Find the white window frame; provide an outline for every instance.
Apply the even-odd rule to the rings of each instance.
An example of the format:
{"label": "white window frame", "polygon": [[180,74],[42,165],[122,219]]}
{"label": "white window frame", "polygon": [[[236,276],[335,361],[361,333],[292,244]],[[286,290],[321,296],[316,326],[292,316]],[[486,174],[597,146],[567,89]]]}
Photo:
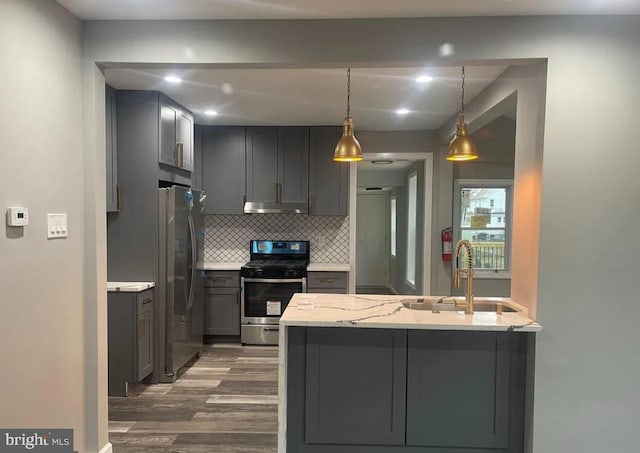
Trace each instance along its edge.
{"label": "white window frame", "polygon": [[[413,171],[408,175],[407,182],[407,231],[406,254],[406,282],[411,288],[415,289],[416,285],[416,269],[417,261],[416,257],[417,247],[417,219],[418,187],[418,175],[417,171]],[[411,180],[415,177],[415,193],[413,197],[413,215],[412,213],[411,198]],[[409,274],[410,264],[412,264],[413,272],[413,279],[411,279]],[[412,224],[411,219],[412,215],[414,219],[413,226],[413,239],[411,233],[411,228]]]}
{"label": "white window frame", "polygon": [[397,195],[391,195],[390,198],[390,256],[395,259],[397,256]]}
{"label": "white window frame", "polygon": [[513,179],[460,179],[455,181],[454,196],[454,223],[453,228],[454,246],[458,242],[461,236],[461,192],[463,188],[501,188],[506,189],[505,214],[503,221],[505,233],[505,270],[492,270],[474,269],[474,278],[483,279],[511,279],[511,273],[512,226],[513,210]]}

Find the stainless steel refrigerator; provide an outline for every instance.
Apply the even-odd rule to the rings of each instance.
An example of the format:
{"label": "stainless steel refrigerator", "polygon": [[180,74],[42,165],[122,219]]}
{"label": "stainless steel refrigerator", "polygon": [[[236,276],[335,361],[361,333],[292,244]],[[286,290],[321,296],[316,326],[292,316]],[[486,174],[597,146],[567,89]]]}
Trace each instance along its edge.
{"label": "stainless steel refrigerator", "polygon": [[158,345],[160,349],[155,369],[160,382],[173,382],[178,376],[178,370],[201,351],[203,343],[203,272],[197,270],[197,262],[203,261],[204,245],[204,196],[202,192],[178,186],[159,190],[159,278],[157,295],[159,299],[159,326]]}

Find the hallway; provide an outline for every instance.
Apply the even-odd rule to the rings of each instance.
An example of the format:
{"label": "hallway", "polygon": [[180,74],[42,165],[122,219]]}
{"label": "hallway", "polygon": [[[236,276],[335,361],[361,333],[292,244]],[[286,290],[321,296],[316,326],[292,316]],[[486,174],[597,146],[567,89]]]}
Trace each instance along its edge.
{"label": "hallway", "polygon": [[187,453],[191,452],[208,453],[275,453],[277,443],[278,347],[246,347],[222,344],[205,346],[201,356],[174,384],[140,385],[135,387],[128,398],[109,397],[109,436],[115,453]]}

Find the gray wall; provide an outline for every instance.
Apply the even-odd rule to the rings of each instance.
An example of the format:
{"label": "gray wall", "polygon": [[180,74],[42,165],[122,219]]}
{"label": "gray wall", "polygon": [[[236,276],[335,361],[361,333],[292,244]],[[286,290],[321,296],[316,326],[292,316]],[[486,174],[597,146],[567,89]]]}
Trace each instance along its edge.
{"label": "gray wall", "polygon": [[[397,63],[455,65],[472,62],[536,59],[546,61],[547,88],[537,86],[538,80],[517,79],[543,95],[526,101],[529,116],[543,116],[546,108],[544,136],[540,127],[516,130],[516,179],[524,210],[532,212],[529,233],[532,240],[521,243],[520,281],[511,280],[517,291],[533,295],[533,314],[546,326],[537,343],[534,451],[541,453],[561,451],[600,452],[612,449],[623,452],[636,450],[639,439],[635,420],[640,402],[640,393],[636,391],[640,364],[635,360],[640,333],[636,326],[640,311],[633,282],[640,245],[634,232],[640,216],[634,206],[639,205],[640,181],[635,174],[640,161],[633,129],[640,96],[635,75],[640,71],[640,17],[573,17],[436,18],[399,20],[219,22],[88,22],[84,28],[83,54],[87,68],[83,85],[84,104],[90,112],[104,100],[91,89],[101,77],[88,67],[95,62],[164,62],[294,66],[392,65]],[[451,186],[451,171],[440,153],[436,160],[436,188]],[[92,187],[104,196],[94,167],[85,165],[85,191]],[[85,236],[85,247],[105,248],[98,230]],[[587,247],[603,231],[614,231],[622,241],[600,241]],[[452,56],[439,56],[438,46],[450,42],[456,50]],[[85,137],[85,152],[100,154],[99,148]],[[92,113],[84,124],[99,131],[101,126]],[[100,296],[87,294],[86,306],[92,306]],[[442,215],[447,209],[437,201],[433,210]],[[538,170],[543,164],[541,204]],[[98,314],[94,324],[105,325],[106,319]],[[610,150],[614,158],[603,158],[602,150]],[[616,308],[610,312],[602,310],[603,304]],[[522,119],[518,97],[518,123]],[[544,138],[544,163],[541,153]],[[541,206],[542,218],[536,216]]]}
{"label": "gray wall", "polygon": [[[397,196],[397,222],[396,227],[397,231],[396,258],[389,257],[389,280],[392,287],[400,294],[424,294],[422,277],[423,269],[423,261],[421,253],[423,249],[423,235],[419,233],[424,230],[424,162],[420,161],[414,164],[404,172],[403,185],[391,191],[391,196]],[[414,251],[407,250],[408,210],[408,176],[416,170],[418,176],[417,193],[418,191],[416,216],[417,226],[417,233],[416,247]],[[410,286],[407,281],[407,272],[406,265],[408,253],[416,253],[416,282],[415,289]]]}
{"label": "gray wall", "polygon": [[[501,115],[471,134],[476,146],[480,157],[475,161],[458,164],[453,164],[454,181],[460,179],[513,179],[514,175],[515,141],[515,120]],[[479,296],[494,296],[509,297],[511,293],[510,279],[481,278],[476,276],[474,280],[474,295]],[[465,294],[465,284],[458,288],[451,287],[451,294],[460,295]],[[458,217],[454,212],[454,221]]]}
{"label": "gray wall", "polygon": [[[0,379],[0,427],[5,428],[74,428],[74,449],[86,451],[85,415],[90,415],[95,425],[96,413],[90,409],[85,390],[97,378],[86,373],[86,349],[96,345],[85,345],[84,316],[84,184],[83,169],[81,77],[81,23],[55,2],[47,0],[3,0],[0,4],[0,74],[0,120],[3,138],[0,169],[0,207],[3,216],[0,228],[0,354],[3,370]],[[69,237],[64,240],[46,240],[46,213],[67,213]],[[30,224],[23,231],[5,226],[4,209],[15,205],[29,208]]]}

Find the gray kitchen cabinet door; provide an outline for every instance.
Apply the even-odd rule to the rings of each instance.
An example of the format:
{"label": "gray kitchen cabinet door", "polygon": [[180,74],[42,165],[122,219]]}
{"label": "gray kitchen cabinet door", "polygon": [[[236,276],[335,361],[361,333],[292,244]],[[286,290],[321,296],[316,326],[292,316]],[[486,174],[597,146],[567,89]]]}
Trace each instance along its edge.
{"label": "gray kitchen cabinet door", "polygon": [[[406,445],[435,447],[505,449],[509,448],[510,367],[510,353],[514,336],[504,332],[468,332],[408,331],[407,419]],[[512,439],[519,447],[509,451],[521,451],[522,439]]]}
{"label": "gray kitchen cabinet door", "polygon": [[177,166],[187,171],[193,171],[194,156],[193,141],[194,128],[192,119],[186,112],[180,111],[177,114],[176,138],[177,154]]}
{"label": "gray kitchen cabinet door", "polygon": [[177,167],[176,152],[177,130],[176,131],[177,119],[177,111],[165,101],[164,97],[160,96],[159,143],[159,163]]}
{"label": "gray kitchen cabinet door", "polygon": [[200,126],[202,137],[202,187],[207,196],[205,207],[205,214],[242,214],[245,194],[245,127],[238,127]]}
{"label": "gray kitchen cabinet door", "polygon": [[239,288],[216,288],[207,290],[206,304],[205,331],[205,335],[240,335],[240,297]]}
{"label": "gray kitchen cabinet door", "polygon": [[287,203],[307,203],[308,199],[309,175],[309,127],[278,127],[278,181],[280,185],[280,202]]}
{"label": "gray kitchen cabinet door", "polygon": [[274,127],[248,127],[246,130],[246,200],[252,202],[276,202],[277,187],[278,179],[278,128]]}
{"label": "gray kitchen cabinet door", "polygon": [[150,374],[153,370],[153,332],[152,328],[153,324],[153,312],[151,304],[148,309],[138,314],[137,327],[138,331],[137,336],[138,362],[138,380],[141,380]]}
{"label": "gray kitchen cabinet door", "polygon": [[117,126],[116,91],[113,87],[106,85],[105,95],[106,145],[106,181],[107,185],[106,192],[106,208],[107,212],[118,212],[119,208],[119,195],[117,165]]}
{"label": "gray kitchen cabinet door", "polygon": [[310,444],[379,445],[405,445],[406,365],[407,334],[405,330],[331,328],[308,328],[307,333],[307,350],[305,408],[305,443]]}
{"label": "gray kitchen cabinet door", "polygon": [[202,178],[202,131],[203,127],[195,124],[194,129],[194,140],[193,159],[192,182],[192,189],[203,191]]}
{"label": "gray kitchen cabinet door", "polygon": [[348,215],[349,181],[349,163],[333,162],[333,156],[336,145],[341,136],[341,127],[310,127],[310,164],[309,187],[310,215],[335,215],[344,216]]}

